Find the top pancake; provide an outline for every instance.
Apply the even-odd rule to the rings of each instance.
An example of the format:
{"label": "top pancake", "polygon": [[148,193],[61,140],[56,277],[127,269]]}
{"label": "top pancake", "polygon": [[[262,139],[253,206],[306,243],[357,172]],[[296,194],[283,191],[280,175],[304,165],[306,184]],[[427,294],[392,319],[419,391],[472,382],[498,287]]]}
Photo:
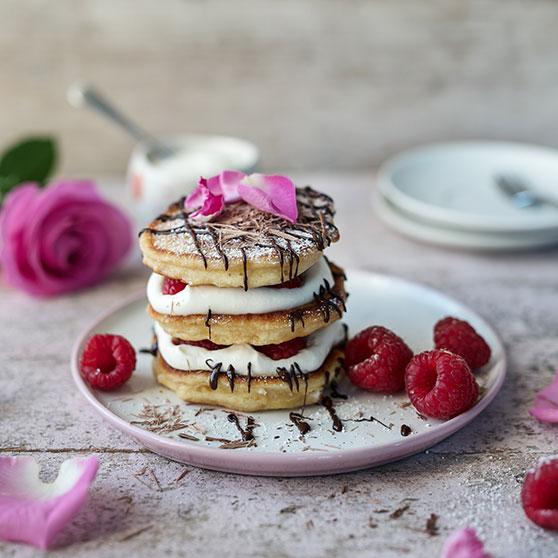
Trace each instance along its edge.
{"label": "top pancake", "polygon": [[309,187],[297,188],[298,220],[294,223],[272,214],[263,212],[241,201],[226,205],[223,212],[207,223],[190,217],[191,211],[184,210],[184,198],[175,203],[140,232],[140,243],[144,263],[157,273],[194,285],[210,284],[220,287],[237,287],[252,288],[285,282],[302,273],[318,261],[323,249],[339,239],[339,233],[333,221],[335,211],[332,198]]}

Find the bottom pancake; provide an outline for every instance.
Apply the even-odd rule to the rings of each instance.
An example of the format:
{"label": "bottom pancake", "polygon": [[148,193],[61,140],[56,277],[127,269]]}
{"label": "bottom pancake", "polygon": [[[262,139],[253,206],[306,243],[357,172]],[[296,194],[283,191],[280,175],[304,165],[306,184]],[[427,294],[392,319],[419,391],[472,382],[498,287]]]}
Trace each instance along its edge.
{"label": "bottom pancake", "polygon": [[246,412],[294,408],[316,403],[320,400],[324,389],[334,380],[339,381],[344,373],[344,351],[342,345],[332,349],[320,369],[303,376],[289,375],[287,370],[285,376],[254,376],[249,381],[246,376],[236,375],[232,383],[225,372],[219,373],[213,390],[209,380],[211,372],[203,370],[189,371],[178,370],[170,366],[158,352],[153,362],[153,370],[156,380],[173,391],[182,399],[191,403],[222,406],[229,409]]}

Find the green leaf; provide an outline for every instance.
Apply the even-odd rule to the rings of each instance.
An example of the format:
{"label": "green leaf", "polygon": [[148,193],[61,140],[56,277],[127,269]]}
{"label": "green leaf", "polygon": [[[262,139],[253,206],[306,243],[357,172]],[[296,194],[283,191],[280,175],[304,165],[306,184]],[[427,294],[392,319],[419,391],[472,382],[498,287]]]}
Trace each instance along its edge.
{"label": "green leaf", "polygon": [[0,158],[0,202],[7,193],[15,186],[23,182],[36,182],[44,186],[55,167],[57,159],[57,145],[53,137],[31,137],[23,140],[8,148]]}

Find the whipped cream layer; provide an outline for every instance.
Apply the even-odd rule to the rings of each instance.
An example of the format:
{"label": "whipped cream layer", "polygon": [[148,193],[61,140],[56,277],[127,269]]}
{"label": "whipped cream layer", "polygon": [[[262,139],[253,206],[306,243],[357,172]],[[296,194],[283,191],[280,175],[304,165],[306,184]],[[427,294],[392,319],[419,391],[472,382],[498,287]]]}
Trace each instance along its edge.
{"label": "whipped cream layer", "polygon": [[325,279],[333,285],[333,276],[326,260],[323,256],[317,263],[304,273],[304,283],[301,287],[292,289],[263,287],[245,290],[241,288],[221,288],[209,285],[186,286],[183,290],[173,295],[167,295],[162,293],[164,277],[155,273],[150,276],[147,288],[147,296],[150,304],[156,312],[168,315],[186,315],[207,314],[210,309],[213,314],[228,314],[232,315],[249,314],[259,314],[289,309],[309,303],[313,300],[313,293],[317,293]]}
{"label": "whipped cream layer", "polygon": [[229,365],[233,366],[237,375],[247,376],[248,363],[251,363],[251,376],[276,376],[277,368],[282,367],[288,368],[296,362],[303,373],[313,372],[321,367],[332,348],[343,340],[345,335],[343,324],[337,321],[307,337],[307,347],[300,351],[295,355],[286,359],[274,360],[257,350],[249,344],[236,344],[219,350],[208,350],[201,347],[184,344],[174,345],[171,337],[156,321],[154,326],[159,352],[167,363],[174,368],[181,370],[210,370],[207,360],[215,364],[222,363],[222,369],[226,370]]}

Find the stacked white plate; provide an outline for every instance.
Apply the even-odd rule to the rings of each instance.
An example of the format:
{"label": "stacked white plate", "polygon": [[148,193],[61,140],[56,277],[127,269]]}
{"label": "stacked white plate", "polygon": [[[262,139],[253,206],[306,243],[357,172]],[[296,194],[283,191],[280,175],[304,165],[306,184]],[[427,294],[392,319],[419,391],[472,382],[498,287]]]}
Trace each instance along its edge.
{"label": "stacked white plate", "polygon": [[[426,146],[408,151],[386,162],[379,171],[378,184],[373,201],[379,217],[394,229],[418,240],[441,245],[478,250],[519,250],[540,248],[558,244],[558,151],[549,148],[513,143],[491,142],[460,142]],[[551,203],[540,203],[527,207],[520,207],[518,201],[497,186],[496,177],[506,177],[525,185],[536,195],[548,200],[556,200],[555,206]]]}

